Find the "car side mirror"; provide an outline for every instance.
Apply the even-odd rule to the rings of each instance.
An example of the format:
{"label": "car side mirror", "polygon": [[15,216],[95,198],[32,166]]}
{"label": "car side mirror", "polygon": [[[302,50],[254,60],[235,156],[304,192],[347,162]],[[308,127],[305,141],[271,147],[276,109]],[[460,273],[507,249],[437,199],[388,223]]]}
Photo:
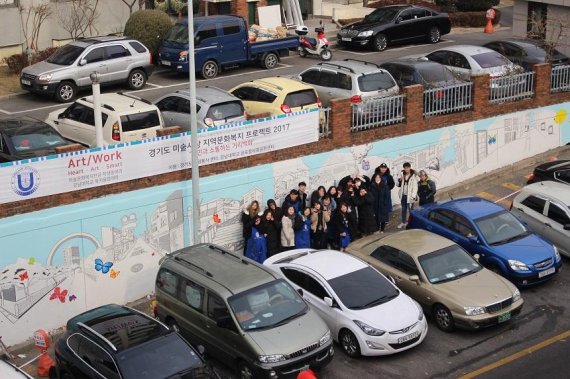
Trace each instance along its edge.
{"label": "car side mirror", "polygon": [[570,224],[567,224],[563,226],[564,230],[570,230]]}
{"label": "car side mirror", "polygon": [[87,64],[87,60],[85,59],[81,59],[79,63],[79,66],[83,66]]}
{"label": "car side mirror", "polygon": [[64,117],[64,113],[61,113],[57,115],[58,119],[63,119]]}
{"label": "car side mirror", "polygon": [[418,285],[420,285],[420,279],[418,275],[411,275],[409,278],[410,281],[414,282]]}
{"label": "car side mirror", "polygon": [[328,297],[324,297],[324,302],[328,305],[326,306],[332,307],[334,306],[334,302],[332,298]]}
{"label": "car side mirror", "polygon": [[300,296],[303,297],[304,294],[303,289],[299,288],[298,287],[297,291]]}
{"label": "car side mirror", "polygon": [[469,241],[472,243],[476,244],[480,244],[480,241],[478,237],[476,236],[472,236],[474,237],[469,237]]}
{"label": "car side mirror", "polygon": [[402,17],[398,17],[395,22],[397,24],[401,23],[403,20],[403,18]]}
{"label": "car side mirror", "polygon": [[478,263],[480,259],[480,255],[478,254],[474,254],[473,258],[474,258]]}
{"label": "car side mirror", "polygon": [[198,344],[197,349],[199,353],[202,357],[205,355],[206,351],[205,347],[203,345],[199,345]]}
{"label": "car side mirror", "polygon": [[395,280],[392,276],[388,276],[388,279],[395,285],[396,284]]}

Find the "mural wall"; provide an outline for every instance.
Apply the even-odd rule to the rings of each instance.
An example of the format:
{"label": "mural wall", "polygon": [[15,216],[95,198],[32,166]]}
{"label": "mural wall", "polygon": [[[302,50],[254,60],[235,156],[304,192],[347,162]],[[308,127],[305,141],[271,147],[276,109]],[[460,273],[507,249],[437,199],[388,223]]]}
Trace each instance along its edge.
{"label": "mural wall", "polygon": [[[53,329],[64,325],[68,318],[90,308],[110,302],[124,303],[152,294],[159,260],[166,254],[193,243],[191,229],[191,182],[180,182],[12,217],[0,219],[0,334],[7,345],[27,340],[37,328]],[[414,168],[427,170],[440,188],[448,186],[570,142],[569,103],[531,110],[338,150],[209,177],[201,179],[201,207],[200,234],[201,242],[213,242],[241,252],[242,245],[240,211],[255,198],[263,205],[272,197],[280,204],[285,195],[302,180],[306,181],[311,191],[319,185],[331,186],[344,176],[356,173],[370,175],[380,163],[386,162],[392,171],[397,171],[405,161],[411,162]]]}

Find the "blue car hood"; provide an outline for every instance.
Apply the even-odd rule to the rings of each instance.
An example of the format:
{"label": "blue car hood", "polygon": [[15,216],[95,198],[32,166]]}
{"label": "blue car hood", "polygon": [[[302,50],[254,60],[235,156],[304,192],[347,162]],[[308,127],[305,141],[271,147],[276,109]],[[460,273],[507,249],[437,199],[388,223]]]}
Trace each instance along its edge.
{"label": "blue car hood", "polygon": [[514,259],[526,264],[533,264],[540,262],[549,258],[553,258],[554,254],[554,247],[536,234],[531,234],[521,239],[500,245],[494,245],[490,246],[493,251],[506,259]]}

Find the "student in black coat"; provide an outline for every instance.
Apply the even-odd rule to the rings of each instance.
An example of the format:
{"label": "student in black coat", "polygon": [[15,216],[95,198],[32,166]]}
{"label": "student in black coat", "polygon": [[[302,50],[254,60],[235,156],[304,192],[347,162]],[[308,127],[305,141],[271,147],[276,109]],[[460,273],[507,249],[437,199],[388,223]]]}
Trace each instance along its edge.
{"label": "student in black coat", "polygon": [[390,190],[388,186],[380,174],[375,174],[372,178],[372,182],[370,188],[370,192],[374,198],[373,208],[375,213],[377,230],[383,232],[387,223],[389,220],[390,206],[391,198],[390,194]]}
{"label": "student in black coat", "polygon": [[373,195],[369,193],[365,187],[360,187],[359,192],[359,196],[354,199],[355,203],[357,207],[358,215],[358,227],[360,232],[364,235],[368,235],[373,233],[379,229],[376,226],[376,217],[374,211],[374,199]]}
{"label": "student in black coat", "polygon": [[280,243],[280,228],[277,221],[275,219],[273,211],[267,209],[264,213],[262,227],[261,226],[262,232],[265,235],[267,247],[267,257],[270,257],[275,254],[279,253],[281,248]]}

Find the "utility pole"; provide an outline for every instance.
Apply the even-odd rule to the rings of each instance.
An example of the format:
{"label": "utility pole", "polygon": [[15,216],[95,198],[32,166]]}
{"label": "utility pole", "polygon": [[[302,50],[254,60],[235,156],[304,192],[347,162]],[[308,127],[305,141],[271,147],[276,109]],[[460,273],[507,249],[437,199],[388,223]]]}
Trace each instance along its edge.
{"label": "utility pole", "polygon": [[96,71],[90,74],[90,76],[92,83],[93,102],[94,108],[95,127],[96,143],[97,147],[102,147],[104,144],[102,119],[101,106],[100,80],[100,74]]}

